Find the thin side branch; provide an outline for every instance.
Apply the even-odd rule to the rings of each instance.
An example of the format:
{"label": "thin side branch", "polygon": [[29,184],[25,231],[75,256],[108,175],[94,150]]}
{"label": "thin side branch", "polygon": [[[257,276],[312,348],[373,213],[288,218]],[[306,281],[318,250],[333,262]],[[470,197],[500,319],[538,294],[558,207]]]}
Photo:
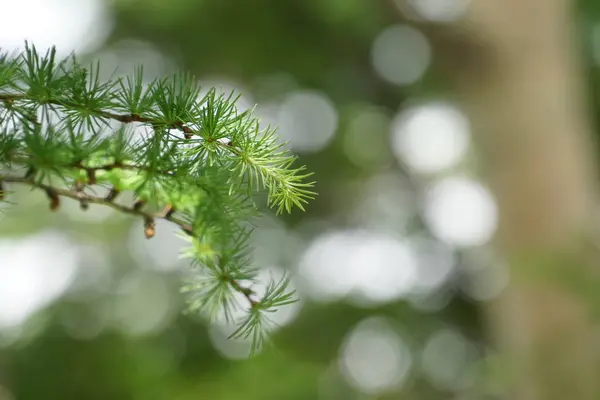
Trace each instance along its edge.
{"label": "thin side branch", "polygon": [[[105,197],[93,196],[79,189],[71,190],[58,188],[35,181],[31,178],[14,176],[1,176],[0,181],[7,183],[21,184],[43,190],[49,197],[51,201],[51,209],[56,210],[59,205],[59,197],[69,198],[87,204],[95,204],[109,207],[123,213],[140,217],[144,220],[146,237],[151,238],[154,232],[154,220],[159,219],[166,220],[178,226],[182,231],[191,236],[197,236],[194,232],[192,226],[173,216],[172,208],[168,207],[157,213],[150,213],[143,210],[143,204],[137,203],[130,207],[116,203],[111,195]],[[232,288],[243,295],[252,307],[256,306],[258,302],[253,297],[255,294],[252,289],[243,287],[236,279],[229,278],[228,281]]]}
{"label": "thin side branch", "polygon": [[[116,121],[127,124],[137,122],[147,124],[153,126],[163,126],[167,128],[176,129],[184,133],[184,137],[187,139],[191,139],[191,137],[199,134],[188,126],[181,122],[174,122],[165,126],[164,124],[154,119],[135,114],[119,114],[101,110],[90,110],[90,113],[95,114],[96,117],[115,120]],[[0,101],[2,101],[10,104],[19,100],[31,100],[24,94],[20,94],[0,93]],[[76,104],[70,104],[60,101],[52,99],[48,99],[46,103],[58,106],[67,107],[76,107]],[[230,142],[228,143],[223,143],[219,141],[213,141],[218,145],[235,153],[235,149]]]}

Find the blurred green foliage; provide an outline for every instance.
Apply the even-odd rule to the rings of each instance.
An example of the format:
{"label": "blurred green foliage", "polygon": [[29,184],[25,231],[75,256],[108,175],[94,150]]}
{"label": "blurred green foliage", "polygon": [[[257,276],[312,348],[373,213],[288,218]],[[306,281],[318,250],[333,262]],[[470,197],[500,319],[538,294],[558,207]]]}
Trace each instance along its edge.
{"label": "blurred green foliage", "polygon": [[[162,52],[176,61],[178,68],[188,70],[198,76],[219,76],[243,83],[258,103],[280,99],[290,88],[309,88],[324,91],[338,106],[340,132],[331,145],[322,152],[301,156],[301,162],[316,173],[319,196],[304,213],[285,216],[285,223],[292,227],[310,219],[327,219],[333,225],[344,226],[349,208],[347,197],[357,195],[351,188],[362,183],[371,174],[350,163],[342,148],[343,133],[348,121],[361,108],[375,104],[391,116],[406,99],[426,97],[438,92],[444,81],[432,71],[419,83],[401,89],[390,85],[377,76],[370,62],[370,48],[374,38],[384,28],[401,20],[391,1],[335,0],[284,1],[280,0],[114,0],[115,29],[106,46],[131,38],[151,42]],[[258,400],[365,399],[340,378],[330,373],[336,366],[339,347],[348,331],[362,319],[371,315],[386,315],[399,322],[418,347],[431,332],[448,325],[458,326],[466,336],[484,345],[478,307],[463,298],[459,290],[443,311],[419,311],[402,301],[379,307],[360,307],[345,303],[323,304],[306,304],[295,321],[275,334],[276,348],[250,360],[228,360],[212,347],[205,324],[191,317],[180,316],[161,334],[138,338],[106,332],[91,340],[77,340],[64,333],[58,322],[61,310],[76,306],[66,301],[56,305],[47,314],[46,327],[42,334],[18,345],[7,347],[0,358],[0,369],[5,375],[5,384],[18,399],[163,399]],[[128,268],[132,261],[119,243],[123,242],[126,220],[105,224],[67,222],[41,210],[33,219],[25,216],[32,211],[28,208],[6,221],[5,228],[17,236],[46,225],[63,224],[63,230],[105,243],[112,248],[111,261],[120,268]],[[450,394],[439,391],[419,375],[417,370],[405,386],[402,397],[392,393],[378,398],[429,399],[449,398]],[[590,57],[588,67],[596,120],[600,123],[598,72]],[[600,15],[600,3],[590,0],[581,3],[586,33]],[[285,86],[269,84],[272,76],[292,77]],[[415,216],[414,230],[424,234],[422,225]],[[588,44],[586,54],[592,50]]]}

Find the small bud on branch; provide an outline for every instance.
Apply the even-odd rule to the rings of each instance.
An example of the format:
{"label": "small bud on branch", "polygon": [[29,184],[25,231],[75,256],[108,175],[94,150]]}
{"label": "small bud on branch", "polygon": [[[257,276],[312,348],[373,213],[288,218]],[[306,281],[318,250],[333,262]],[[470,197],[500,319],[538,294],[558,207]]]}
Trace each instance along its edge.
{"label": "small bud on branch", "polygon": [[45,189],[46,194],[50,200],[50,210],[55,211],[59,208],[60,204],[60,198],[56,191],[52,188],[46,188],[46,191]]}
{"label": "small bud on branch", "polygon": [[148,239],[152,238],[156,235],[155,223],[154,219],[150,217],[146,217],[144,220],[144,229],[145,237]]}

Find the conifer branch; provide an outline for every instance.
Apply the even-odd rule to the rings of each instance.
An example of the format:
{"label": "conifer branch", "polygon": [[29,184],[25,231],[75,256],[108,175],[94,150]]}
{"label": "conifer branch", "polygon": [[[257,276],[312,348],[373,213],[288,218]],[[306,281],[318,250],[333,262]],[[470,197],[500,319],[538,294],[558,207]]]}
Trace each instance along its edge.
{"label": "conifer branch", "polygon": [[[289,279],[269,283],[265,295],[258,299],[252,287],[246,287],[243,282],[255,282],[256,270],[250,266],[248,221],[260,213],[252,198],[252,192],[263,189],[268,191],[268,205],[276,208],[278,213],[303,207],[315,194],[304,167],[291,167],[297,158],[282,149],[273,128],[262,129],[251,111],[239,112],[233,95],[218,95],[213,87],[204,97],[195,79],[188,74],[179,74],[145,84],[141,66],[130,76],[106,82],[99,81],[99,65],[83,68],[73,56],[63,61],[56,61],[54,48],[42,55],[26,43],[24,54],[16,55],[0,54],[0,200],[6,199],[6,184],[26,185],[46,192],[52,211],[60,206],[61,198],[69,198],[79,202],[83,211],[93,203],[142,218],[145,236],[149,239],[156,234],[156,219],[168,220],[183,231],[191,245],[183,255],[190,258],[197,274],[182,289],[189,294],[190,309],[200,309],[213,316],[220,311],[228,318],[237,306],[233,294],[241,294],[248,302],[247,317],[241,320],[233,337],[251,337],[253,352],[265,343],[266,313],[292,302],[293,291],[287,291]],[[133,191],[136,201],[130,207],[115,202],[122,191]],[[88,193],[92,184],[109,187],[109,193],[103,197]],[[133,125],[147,128],[141,138],[133,140]],[[183,137],[173,134],[172,130],[181,131]]]}

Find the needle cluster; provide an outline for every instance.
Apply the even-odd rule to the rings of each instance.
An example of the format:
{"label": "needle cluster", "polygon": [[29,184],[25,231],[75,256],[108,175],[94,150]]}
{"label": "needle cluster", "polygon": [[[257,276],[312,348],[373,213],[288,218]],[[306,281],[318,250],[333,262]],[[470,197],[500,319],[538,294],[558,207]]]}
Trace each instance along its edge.
{"label": "needle cluster", "polygon": [[[43,54],[26,43],[24,53],[0,53],[0,200],[6,199],[12,185],[26,185],[46,193],[51,211],[58,209],[65,197],[79,202],[83,211],[93,204],[106,206],[143,219],[145,236],[150,240],[155,234],[157,219],[165,219],[178,226],[190,245],[182,255],[189,258],[193,275],[182,285],[191,310],[200,311],[213,318],[220,314],[231,320],[235,310],[240,308],[246,311],[232,337],[251,338],[253,352],[264,344],[269,312],[295,301],[287,278],[267,283],[265,292],[259,297],[253,288],[258,270],[251,265],[250,251],[251,221],[261,212],[254,193],[267,193],[267,205],[280,213],[302,208],[315,194],[304,167],[294,167],[296,157],[284,150],[272,127],[262,128],[252,110],[240,111],[236,106],[237,97],[218,93],[214,88],[204,93],[193,76],[183,73],[146,82],[141,65],[130,76],[101,81],[98,63],[84,68],[74,56],[57,61],[55,48]],[[134,193],[132,204],[120,200],[124,192]],[[97,196],[99,187],[104,189],[104,195]]]}

